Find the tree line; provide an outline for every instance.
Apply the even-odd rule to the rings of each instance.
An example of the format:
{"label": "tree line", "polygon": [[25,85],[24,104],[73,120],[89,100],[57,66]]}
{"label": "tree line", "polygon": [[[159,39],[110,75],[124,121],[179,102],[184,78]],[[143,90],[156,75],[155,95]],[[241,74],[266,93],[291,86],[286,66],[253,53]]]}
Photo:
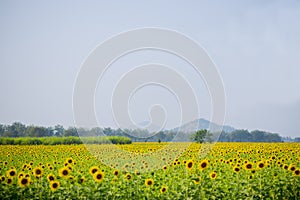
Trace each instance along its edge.
{"label": "tree line", "polygon": [[218,141],[223,142],[282,142],[282,138],[280,137],[278,133],[273,133],[257,130],[252,131],[250,132],[247,130],[241,129],[239,130],[235,130],[232,132],[228,133],[222,132],[218,140]]}
{"label": "tree line", "polygon": [[[65,129],[62,125],[57,125],[53,127],[48,127],[29,125],[27,126],[19,122],[16,122],[10,125],[4,125],[0,124],[0,137],[49,137],[53,136],[60,137],[76,136],[74,137],[83,136],[124,136],[130,138],[133,142],[162,141],[160,142],[177,141],[191,141],[191,135],[194,133],[188,133],[169,131],[161,131],[153,135],[146,130],[134,129],[136,130],[125,129],[121,129],[103,128],[97,127],[89,129],[81,128],[70,127]],[[212,141],[229,142],[281,142],[282,138],[276,133],[272,133],[258,130],[250,131],[242,129],[238,130],[235,130],[231,132],[222,132],[220,135],[211,133]],[[220,136],[217,138],[215,137]]]}

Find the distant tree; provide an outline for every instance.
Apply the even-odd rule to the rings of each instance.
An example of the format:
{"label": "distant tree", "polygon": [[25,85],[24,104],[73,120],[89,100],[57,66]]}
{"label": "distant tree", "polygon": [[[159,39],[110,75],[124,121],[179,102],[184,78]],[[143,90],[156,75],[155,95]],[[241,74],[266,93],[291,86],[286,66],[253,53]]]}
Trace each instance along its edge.
{"label": "distant tree", "polygon": [[156,136],[157,137],[159,141],[165,141],[166,137],[166,134],[162,131],[161,131],[157,133]]}
{"label": "distant tree", "polygon": [[26,126],[23,124],[19,122],[16,122],[12,124],[12,125],[16,131],[18,136],[18,137],[22,137],[25,136]]}
{"label": "distant tree", "polygon": [[11,125],[7,126],[5,132],[3,134],[4,137],[17,137],[24,136],[25,134],[26,126],[18,122],[16,122]]}
{"label": "distant tree", "polygon": [[282,142],[282,140],[280,136],[278,135],[280,134],[274,133],[266,133],[265,136],[265,141],[268,142]]}
{"label": "distant tree", "polygon": [[206,136],[207,136],[208,132],[206,129],[202,129],[204,130],[199,130],[195,132],[196,133],[191,136],[192,141],[198,142],[199,143],[203,143]]}
{"label": "distant tree", "polygon": [[99,127],[95,127],[90,130],[90,134],[88,135],[93,136],[104,136],[103,129]]}
{"label": "distant tree", "polygon": [[57,125],[54,127],[54,131],[52,132],[54,132],[54,136],[58,136],[59,137],[63,135],[65,129],[64,128],[62,125]]}
{"label": "distant tree", "polygon": [[233,131],[230,135],[232,143],[233,142],[251,142],[252,140],[252,136],[249,132],[248,130],[240,129],[242,130],[237,130]]}
{"label": "distant tree", "polygon": [[264,142],[265,140],[265,134],[267,134],[263,131],[255,130],[256,131],[252,131],[251,134],[254,142]]}
{"label": "distant tree", "polygon": [[49,131],[47,128],[43,127],[36,126],[30,125],[32,126],[28,126],[26,129],[26,134],[24,134],[28,137],[43,137],[50,136]]}
{"label": "distant tree", "polygon": [[230,140],[229,135],[231,134],[223,131],[222,131],[218,139],[219,142],[229,142]]}
{"label": "distant tree", "polygon": [[5,126],[1,124],[0,125],[0,137],[3,136],[3,135],[5,131]]}
{"label": "distant tree", "polygon": [[106,128],[105,127],[103,131],[104,135],[108,136],[112,136],[113,132],[113,130],[109,127]]}
{"label": "distant tree", "polygon": [[74,127],[69,127],[68,129],[64,131],[63,136],[78,136],[77,129]]}
{"label": "distant tree", "polygon": [[300,142],[300,137],[296,137],[294,140],[294,142]]}

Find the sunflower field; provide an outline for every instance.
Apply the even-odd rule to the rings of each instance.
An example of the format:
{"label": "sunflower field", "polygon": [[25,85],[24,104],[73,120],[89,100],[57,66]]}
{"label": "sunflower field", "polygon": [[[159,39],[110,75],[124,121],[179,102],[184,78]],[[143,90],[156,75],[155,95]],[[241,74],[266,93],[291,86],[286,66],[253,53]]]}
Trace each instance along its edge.
{"label": "sunflower field", "polygon": [[216,143],[213,147],[205,156],[201,155],[201,144],[191,143],[153,143],[147,142],[118,145],[107,144],[51,145],[1,145],[0,164],[0,199],[300,199],[300,143]]}

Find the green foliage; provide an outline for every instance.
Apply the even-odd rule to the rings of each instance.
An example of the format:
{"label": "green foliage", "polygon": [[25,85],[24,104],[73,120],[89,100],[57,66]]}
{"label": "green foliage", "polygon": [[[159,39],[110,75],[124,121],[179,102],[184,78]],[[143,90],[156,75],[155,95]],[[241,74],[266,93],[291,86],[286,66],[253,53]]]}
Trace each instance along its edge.
{"label": "green foliage", "polygon": [[208,136],[209,132],[205,129],[201,130],[196,131],[196,133],[191,136],[192,141],[198,142],[199,143],[203,143],[205,141],[205,137]]}
{"label": "green foliage", "polygon": [[69,136],[71,137],[41,137],[31,138],[33,137],[16,138],[0,137],[0,145],[54,145],[81,144],[111,144],[109,143],[116,144],[130,144],[131,142],[130,138],[119,136],[111,136],[91,137],[75,137]]}
{"label": "green foliage", "polygon": [[[62,125],[57,125],[53,127],[46,127],[30,125],[28,126],[18,122],[16,122],[11,125],[0,125],[0,137],[48,137],[52,136],[59,137],[67,137],[71,136],[78,137],[78,136],[85,137],[108,136],[124,136],[130,138],[132,141],[139,142],[145,141],[150,142],[156,142],[160,140],[161,142],[172,141],[176,140],[177,141],[189,141],[190,137],[190,133],[181,132],[173,131],[161,131],[155,134],[151,134],[146,130],[136,129],[132,130],[128,129],[113,129],[109,127],[104,128],[96,127],[89,129],[77,127],[70,127],[66,129]],[[210,134],[205,136],[206,139],[203,141],[211,142],[213,137],[213,141],[232,142],[281,142],[282,138],[276,133],[271,133],[263,131],[256,130],[251,132],[241,129],[243,130],[235,130],[231,132],[222,132],[218,139],[219,134]],[[148,135],[152,135],[146,138],[144,137]]]}
{"label": "green foliage", "polygon": [[230,133],[224,133],[223,131],[219,138],[219,141],[226,142],[280,142],[282,141],[280,136],[279,135],[275,133],[271,133],[263,131],[256,130],[249,132],[248,130],[240,129],[241,130],[236,130]]}
{"label": "green foliage", "polygon": [[[300,176],[290,169],[286,169],[281,165],[292,166],[299,170],[300,166],[299,159],[300,143],[217,143],[212,151],[204,157],[198,156],[203,144],[193,143],[179,156],[169,159],[174,153],[185,147],[187,143],[172,143],[169,149],[163,147],[167,144],[157,142],[145,143],[140,142],[128,145],[120,145],[116,147],[125,150],[115,155],[115,145],[65,145],[47,146],[43,145],[37,146],[12,146],[6,145],[0,146],[0,199],[133,199],[141,199],[145,200],[160,199],[168,200],[195,199],[275,199],[299,199],[300,193]],[[151,158],[147,160],[147,154],[155,151],[161,159],[167,158],[163,169],[160,163],[151,163]],[[91,169],[95,167],[105,175],[101,182],[96,181]],[[55,181],[60,183],[60,187],[52,192],[51,181],[47,177],[53,174]],[[31,183],[25,187],[21,187],[19,181],[24,175],[30,177]],[[124,163],[116,165],[112,161],[112,166],[106,161],[110,158],[124,158]],[[6,183],[9,177],[8,172],[13,169],[17,173],[10,184]],[[138,163],[132,156],[136,154],[145,155]],[[34,172],[36,168],[42,169],[42,176],[37,178]],[[64,168],[69,170],[69,176],[61,176],[60,171]],[[144,183],[148,179],[153,179],[153,185],[148,186]],[[245,162],[253,164],[252,170],[246,168]],[[95,150],[96,156],[91,156],[89,149]],[[146,166],[150,167],[146,170],[141,170],[141,166]],[[125,177],[128,172],[131,176],[130,181]],[[208,163],[204,169],[201,163]],[[162,187],[166,188],[165,193],[161,192]],[[259,163],[264,163],[263,168],[259,167]],[[216,177],[212,178],[211,174],[215,173]],[[126,169],[123,164],[130,167]],[[191,167],[187,163],[193,163]],[[233,169],[239,168],[238,172]],[[117,176],[115,170],[119,171]]]}

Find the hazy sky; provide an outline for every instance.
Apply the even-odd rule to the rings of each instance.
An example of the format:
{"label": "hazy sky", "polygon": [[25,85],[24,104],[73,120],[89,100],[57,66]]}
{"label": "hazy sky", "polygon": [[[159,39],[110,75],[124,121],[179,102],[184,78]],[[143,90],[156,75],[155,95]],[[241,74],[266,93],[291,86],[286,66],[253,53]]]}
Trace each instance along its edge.
{"label": "hazy sky", "polygon": [[[300,136],[300,28],[300,1],[213,1],[111,1],[107,3],[96,1],[0,1],[0,123],[8,124],[18,120],[26,124],[49,125],[62,124],[66,126],[74,126],[72,108],[72,93],[77,74],[82,63],[96,46],[113,35],[127,30],[144,27],[158,27],[176,30],[192,38],[204,47],[215,63],[223,79],[226,92],[226,123],[237,128],[258,129],[280,133],[281,135]],[[110,92],[116,79],[133,66],[147,62],[155,62],[166,63],[173,66],[187,77],[197,92],[197,96],[200,100],[201,116],[209,119],[211,113],[209,97],[203,81],[199,81],[189,70],[189,66],[178,58],[162,52],[145,51],[134,53],[117,61],[104,78],[104,83],[100,83],[96,93],[96,108],[102,126],[114,126],[107,107],[107,100],[100,101],[105,92]],[[167,103],[166,109],[172,112],[171,122],[167,123],[167,128],[175,126],[178,119],[176,112],[177,102],[159,88],[152,87],[137,93],[133,102],[133,117],[140,121],[148,121],[140,110],[161,98],[162,103]],[[149,93],[157,98],[152,98],[146,97]]]}

